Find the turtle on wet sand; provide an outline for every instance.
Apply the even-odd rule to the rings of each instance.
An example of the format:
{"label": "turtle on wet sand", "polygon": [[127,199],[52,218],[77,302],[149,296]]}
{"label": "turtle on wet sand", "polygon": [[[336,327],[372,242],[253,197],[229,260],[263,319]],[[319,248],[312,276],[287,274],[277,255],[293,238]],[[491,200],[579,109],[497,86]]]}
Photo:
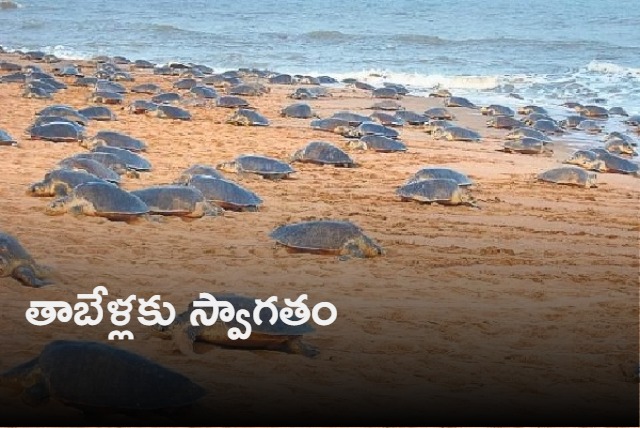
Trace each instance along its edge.
{"label": "turtle on wet sand", "polygon": [[64,404],[85,411],[98,411],[120,413],[169,410],[188,407],[204,396],[205,390],[181,374],[160,365],[137,354],[102,343],[82,341],[58,340],[48,343],[38,356],[31,360],[0,374],[0,385],[18,388],[22,391],[21,397],[27,404],[34,406],[44,403],[52,398]]}
{"label": "turtle on wet sand", "polygon": [[[261,324],[259,325],[254,321],[253,312],[257,306],[255,298],[231,294],[211,293],[216,300],[228,302],[233,306],[236,312],[243,309],[248,311],[251,316],[245,320],[251,327],[251,336],[245,340],[231,340],[228,336],[228,330],[234,327],[244,331],[246,327],[239,323],[235,318],[231,321],[217,322],[210,326],[195,326],[191,324],[190,318],[193,311],[198,309],[191,303],[186,311],[178,315],[171,325],[164,327],[159,325],[155,327],[159,335],[171,338],[179,350],[185,354],[193,354],[194,342],[204,342],[227,348],[235,348],[277,351],[313,357],[318,354],[318,350],[302,341],[303,335],[313,332],[314,329],[308,322],[297,326],[290,326],[278,318],[273,326],[269,321],[272,313],[268,310],[260,311]],[[210,316],[213,309],[209,308],[201,308]]]}
{"label": "turtle on wet sand", "polygon": [[52,201],[45,211],[46,215],[58,215],[69,212],[75,215],[82,215],[104,217],[113,220],[131,221],[149,213],[149,207],[139,198],[111,183],[105,182],[88,182],[76,186],[69,195]]}
{"label": "turtle on wet sand", "polygon": [[597,178],[596,174],[577,167],[559,167],[543,172],[536,177],[540,181],[548,182],[557,184],[572,185],[588,188],[593,187],[597,187],[596,182]]}
{"label": "turtle on wet sand", "polygon": [[382,248],[364,233],[360,227],[348,221],[326,220],[308,221],[279,226],[270,233],[270,237],[278,243],[296,251],[326,254],[333,254],[343,256],[352,256],[361,258],[378,256],[383,254]]}
{"label": "turtle on wet sand", "polygon": [[222,214],[223,210],[208,203],[201,191],[194,187],[178,185],[159,185],[129,192],[133,195],[141,199],[149,208],[149,213],[170,216],[177,216],[189,218],[199,218],[205,216],[216,216]]}
{"label": "turtle on wet sand", "polygon": [[576,165],[580,167],[588,170],[599,171],[605,171],[606,167],[605,163],[599,158],[598,154],[592,151],[588,150],[578,150],[563,162],[566,164]]}
{"label": "turtle on wet sand", "polygon": [[44,267],[37,265],[33,258],[15,237],[5,232],[0,232],[0,277],[11,277],[17,280],[26,286],[38,288],[52,283],[43,277],[46,275]]}
{"label": "turtle on wet sand", "polygon": [[396,190],[396,194],[404,201],[408,201],[412,200],[424,203],[436,203],[444,205],[468,205],[475,206],[474,200],[468,192],[462,187],[458,185],[457,181],[449,178],[436,178],[432,179],[423,179],[406,184],[400,187]]}
{"label": "turtle on wet sand", "polygon": [[276,159],[264,156],[247,154],[236,157],[233,161],[220,163],[215,168],[227,172],[234,172],[241,175],[248,174],[256,174],[268,179],[274,179],[274,180],[286,178],[295,171],[289,164]]}
{"label": "turtle on wet sand", "polygon": [[348,168],[357,166],[354,160],[345,152],[331,143],[320,141],[313,141],[294,153],[291,159],[292,163],[296,161],[301,162],[312,163],[324,165],[333,165],[339,167],[346,167]]}

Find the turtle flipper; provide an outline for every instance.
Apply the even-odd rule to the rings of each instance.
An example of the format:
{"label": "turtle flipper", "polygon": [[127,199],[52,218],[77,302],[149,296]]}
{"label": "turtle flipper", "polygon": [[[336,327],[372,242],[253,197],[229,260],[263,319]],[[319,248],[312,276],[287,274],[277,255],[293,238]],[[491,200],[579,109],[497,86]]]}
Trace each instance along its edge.
{"label": "turtle flipper", "polygon": [[47,402],[50,396],[49,390],[44,380],[40,380],[40,381],[32,385],[24,390],[21,396],[22,400],[27,404],[31,406],[36,406],[41,405]]}
{"label": "turtle flipper", "polygon": [[26,286],[37,288],[52,284],[52,281],[47,280],[39,278],[36,272],[31,265],[23,265],[16,268],[12,273],[12,277],[19,281]]}
{"label": "turtle flipper", "polygon": [[353,240],[351,240],[345,244],[343,248],[345,254],[343,255],[348,255],[359,258],[365,258],[366,256],[358,244],[358,243]]}

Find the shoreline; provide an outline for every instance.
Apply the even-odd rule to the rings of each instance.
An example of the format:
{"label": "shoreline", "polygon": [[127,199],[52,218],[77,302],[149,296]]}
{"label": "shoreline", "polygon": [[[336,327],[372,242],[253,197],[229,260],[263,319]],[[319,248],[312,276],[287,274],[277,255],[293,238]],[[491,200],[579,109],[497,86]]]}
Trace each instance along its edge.
{"label": "shoreline", "polygon": [[[243,402],[249,409],[284,408],[277,397],[304,397],[297,412],[345,406],[367,391],[360,404],[380,408],[402,396],[418,407],[424,397],[443,413],[454,402],[472,415],[499,409],[491,394],[530,415],[549,410],[549,395],[563,397],[552,409],[571,403],[575,412],[591,413],[608,409],[623,414],[637,387],[626,375],[637,362],[639,178],[620,174],[598,174],[598,188],[588,189],[535,182],[534,175],[559,165],[572,150],[557,143],[552,156],[499,153],[506,131],[485,127],[486,117],[475,110],[453,109],[458,123],[482,133],[483,141],[476,143],[436,140],[420,128],[404,126],[399,133],[409,149],[406,153],[379,153],[346,149],[343,136],[311,129],[308,119],[281,118],[280,109],[297,101],[286,97],[296,86],[270,85],[270,93],[246,99],[272,123],[266,127],[239,127],[224,123],[233,111],[216,107],[186,107],[194,117],[188,122],[164,120],[114,108],[118,121],[89,123],[88,134],[114,129],[145,141],[149,147],[144,155],[154,167],[138,179],[124,178],[121,187],[128,191],[173,181],[185,168],[197,163],[214,165],[243,153],[257,153],[284,159],[312,140],[328,141],[347,151],[360,165],[356,168],[337,168],[295,163],[295,179],[278,181],[227,176],[256,192],[266,202],[259,212],[227,212],[222,217],[129,224],[91,217],[47,216],[42,212],[50,199],[25,196],[25,189],[63,158],[86,151],[75,143],[53,143],[25,138],[24,132],[38,110],[49,104],[67,104],[76,108],[89,106],[90,89],[70,86],[49,100],[22,98],[20,85],[1,83],[0,100],[7,113],[0,116],[0,127],[20,141],[18,147],[0,147],[1,229],[17,236],[37,261],[52,268],[56,284],[40,289],[27,289],[11,278],[0,278],[0,296],[5,304],[0,325],[0,349],[12,350],[0,356],[1,371],[34,357],[51,339],[80,338],[105,342],[110,323],[84,329],[56,323],[38,329],[28,325],[23,315],[31,300],[76,300],[76,294],[89,293],[96,284],[106,284],[111,297],[161,295],[181,312],[199,292],[235,292],[262,298],[273,295],[285,299],[307,293],[312,303],[327,301],[338,306],[338,321],[311,334],[307,340],[321,350],[317,359],[274,352],[224,349],[205,346],[193,358],[173,352],[169,342],[152,337],[146,326],[129,324],[137,339],[112,343],[146,356],[189,376],[214,393],[204,401],[210,407]],[[387,251],[380,258],[340,260],[331,256],[291,253],[275,246],[267,233],[280,224],[315,218],[352,220]],[[481,209],[400,202],[393,192],[412,174],[425,165],[447,166],[466,173],[477,183],[471,190]],[[368,115],[375,100],[366,90],[334,88],[331,97],[306,101],[321,118],[344,109]],[[399,101],[407,110],[420,111],[442,105],[442,99],[406,95]],[[152,82],[169,91],[177,78],[140,72],[125,87]],[[0,395],[1,411],[29,412],[15,399]],[[76,411],[55,403],[46,409],[53,414],[82,421]],[[150,99],[128,92],[124,106],[138,98]]]}

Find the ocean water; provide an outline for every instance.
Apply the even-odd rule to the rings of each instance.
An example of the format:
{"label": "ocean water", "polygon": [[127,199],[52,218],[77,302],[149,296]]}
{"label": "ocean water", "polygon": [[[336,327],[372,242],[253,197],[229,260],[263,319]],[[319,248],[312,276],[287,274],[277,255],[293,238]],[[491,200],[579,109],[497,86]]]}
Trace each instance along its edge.
{"label": "ocean water", "polygon": [[[502,0],[483,2],[472,0],[319,1],[309,0],[197,0],[191,1],[145,0],[19,0],[19,9],[0,10],[0,46],[16,49],[38,49],[67,58],[86,58],[98,55],[123,55],[131,59],[145,59],[157,62],[182,61],[206,64],[219,71],[241,67],[255,67],[282,72],[359,78],[378,85],[384,80],[405,84],[419,94],[425,94],[436,86],[445,87],[479,104],[494,102],[515,105],[531,102],[555,108],[563,101],[570,100],[587,103],[596,98],[605,98],[604,107],[621,106],[631,113],[640,113],[640,9],[638,0],[540,0],[529,2]],[[523,95],[524,102],[508,97],[510,91]]]}

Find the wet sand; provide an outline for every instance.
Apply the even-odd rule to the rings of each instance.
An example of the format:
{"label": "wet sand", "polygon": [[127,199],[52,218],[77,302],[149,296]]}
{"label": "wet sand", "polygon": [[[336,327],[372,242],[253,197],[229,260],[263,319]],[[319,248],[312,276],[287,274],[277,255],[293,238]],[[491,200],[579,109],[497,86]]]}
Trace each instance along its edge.
{"label": "wet sand", "polygon": [[[276,181],[228,175],[264,198],[261,212],[226,212],[223,216],[192,221],[170,218],[160,222],[117,223],[102,218],[44,215],[49,198],[28,197],[24,190],[65,157],[87,151],[76,144],[30,140],[24,133],[37,111],[49,104],[66,104],[79,108],[88,106],[90,89],[70,86],[48,101],[23,98],[19,84],[0,84],[0,127],[19,140],[19,147],[0,147],[0,222],[3,230],[16,236],[39,262],[50,267],[55,284],[41,289],[25,288],[12,278],[1,278],[0,370],[34,358],[47,343],[56,339],[104,340],[113,328],[106,318],[100,326],[79,328],[56,322],[40,329],[30,326],[23,315],[32,300],[78,301],[76,296],[104,283],[111,298],[160,296],[180,311],[201,292],[231,292],[259,297],[295,298],[307,292],[311,304],[327,300],[338,307],[338,320],[305,338],[321,350],[315,360],[279,352],[234,350],[201,345],[196,356],[184,356],[135,321],[128,325],[136,340],[113,343],[181,372],[212,392],[202,401],[211,407],[242,403],[248,412],[279,406],[281,397],[315,397],[291,409],[291,418],[317,408],[340,409],[345,402],[380,408],[404,396],[407,403],[429,403],[435,414],[450,412],[452,401],[471,414],[495,411],[495,398],[526,416],[565,410],[567,399],[577,414],[598,408],[620,413],[629,407],[619,397],[638,394],[632,375],[638,359],[638,285],[639,179],[619,174],[598,174],[598,188],[588,189],[535,182],[535,174],[559,165],[568,152],[558,143],[552,156],[521,155],[499,152],[506,131],[486,128],[486,117],[471,109],[453,109],[458,122],[482,133],[482,143],[437,141],[419,127],[404,126],[399,133],[410,150],[405,153],[380,153],[348,150],[360,167],[348,169],[296,163],[293,179]],[[246,99],[272,122],[269,127],[239,127],[223,123],[233,111],[222,108],[187,107],[194,119],[188,122],[165,120],[114,108],[118,121],[89,123],[88,134],[115,129],[147,142],[153,170],[136,179],[124,177],[122,187],[128,190],[173,182],[186,167],[198,163],[214,165],[243,153],[257,153],[284,159],[313,139],[345,145],[343,136],[310,129],[309,120],[279,117],[279,110],[295,101],[288,98],[291,86],[270,85],[270,94]],[[334,256],[292,253],[274,244],[267,234],[278,224],[324,218],[351,220],[386,249],[382,258],[341,260]],[[414,172],[426,165],[447,166],[467,173],[476,183],[471,191],[481,208],[400,202],[393,191]],[[322,118],[342,109],[368,114],[374,101],[368,91],[332,88],[332,97],[306,101]],[[126,87],[152,81],[169,91],[177,77],[154,76],[149,72],[135,72],[136,82],[123,82]],[[406,96],[400,102],[408,109],[418,111],[443,104],[441,99]],[[51,401],[44,412],[82,422],[80,412]],[[30,412],[17,398],[8,396],[0,401],[2,411]],[[151,96],[127,93],[125,103]],[[557,395],[556,408],[548,401]]]}

